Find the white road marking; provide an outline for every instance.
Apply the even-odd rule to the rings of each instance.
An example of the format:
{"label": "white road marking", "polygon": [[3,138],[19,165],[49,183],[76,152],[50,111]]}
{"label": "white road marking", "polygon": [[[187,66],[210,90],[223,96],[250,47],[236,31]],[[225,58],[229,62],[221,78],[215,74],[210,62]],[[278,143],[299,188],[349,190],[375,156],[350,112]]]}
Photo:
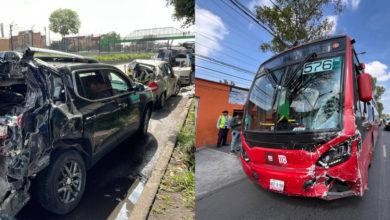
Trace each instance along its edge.
{"label": "white road marking", "polygon": [[136,203],[142,192],[144,188],[144,183],[140,182],[139,182],[135,189],[133,191],[128,198],[133,204],[137,204]]}
{"label": "white road marking", "polygon": [[115,219],[116,220],[127,220],[128,218],[128,211],[126,205],[127,207],[126,201],[122,206],[121,210],[120,211]]}
{"label": "white road marking", "polygon": [[385,144],[383,144],[383,150],[384,158],[386,158],[387,157],[386,148]]}

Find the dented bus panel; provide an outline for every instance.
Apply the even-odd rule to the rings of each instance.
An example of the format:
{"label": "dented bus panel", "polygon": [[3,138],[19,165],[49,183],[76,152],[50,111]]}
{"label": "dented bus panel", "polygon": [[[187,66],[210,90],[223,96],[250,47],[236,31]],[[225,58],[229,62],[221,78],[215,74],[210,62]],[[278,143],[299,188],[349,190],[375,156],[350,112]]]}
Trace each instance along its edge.
{"label": "dented bus panel", "polygon": [[353,48],[353,41],[347,36],[340,36],[311,42],[290,49],[270,59],[261,65],[253,83],[245,107],[241,139],[243,144],[241,158],[243,170],[251,180],[266,189],[288,195],[314,197],[330,200],[354,195],[362,196],[367,188],[368,168],[371,162],[372,154],[378,138],[379,118],[376,109],[376,103],[372,100],[363,102],[359,99],[358,76],[364,72]]}

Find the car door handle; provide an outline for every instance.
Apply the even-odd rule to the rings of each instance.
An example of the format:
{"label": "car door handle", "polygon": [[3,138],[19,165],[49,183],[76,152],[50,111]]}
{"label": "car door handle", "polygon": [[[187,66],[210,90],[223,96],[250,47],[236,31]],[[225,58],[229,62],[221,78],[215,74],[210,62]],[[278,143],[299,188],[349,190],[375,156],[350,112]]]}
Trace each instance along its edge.
{"label": "car door handle", "polygon": [[96,118],[96,115],[91,115],[93,116],[86,117],[86,121],[88,121],[92,120]]}

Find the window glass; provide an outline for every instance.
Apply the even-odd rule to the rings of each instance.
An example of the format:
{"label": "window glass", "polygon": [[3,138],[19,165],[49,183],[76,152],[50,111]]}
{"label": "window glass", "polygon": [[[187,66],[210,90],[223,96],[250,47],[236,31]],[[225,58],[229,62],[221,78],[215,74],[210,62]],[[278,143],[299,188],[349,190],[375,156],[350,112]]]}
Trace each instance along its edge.
{"label": "window glass", "polygon": [[374,112],[373,109],[372,104],[367,103],[369,104],[367,104],[368,116],[369,122],[373,122],[374,120],[374,114],[373,116]]}
{"label": "window glass", "polygon": [[166,71],[168,71],[166,66],[164,63],[161,67],[161,69],[163,76],[167,76],[168,74],[168,72]]}
{"label": "window glass", "polygon": [[107,79],[101,70],[98,70],[94,71],[90,71],[80,72],[76,74],[77,88],[78,93],[83,97],[93,100],[96,100],[105,98],[113,96],[112,88]]}
{"label": "window glass", "polygon": [[109,78],[108,76],[114,95],[124,93],[129,91],[129,86],[126,82],[118,73],[111,71],[109,71]]}
{"label": "window glass", "polygon": [[167,72],[169,76],[173,75],[172,72],[172,71],[169,65],[166,64],[165,67],[166,65]]}
{"label": "window glass", "polygon": [[[310,131],[324,129],[332,129],[339,128],[340,100],[340,86],[342,59],[340,56],[323,59],[318,59],[314,61],[305,63],[296,75],[292,74],[296,68],[290,68],[286,66],[281,69],[269,72],[256,79],[249,96],[249,101],[247,109],[245,121],[247,130],[270,131]],[[289,79],[281,84],[279,80],[284,78]],[[287,73],[288,77],[284,77]]]}

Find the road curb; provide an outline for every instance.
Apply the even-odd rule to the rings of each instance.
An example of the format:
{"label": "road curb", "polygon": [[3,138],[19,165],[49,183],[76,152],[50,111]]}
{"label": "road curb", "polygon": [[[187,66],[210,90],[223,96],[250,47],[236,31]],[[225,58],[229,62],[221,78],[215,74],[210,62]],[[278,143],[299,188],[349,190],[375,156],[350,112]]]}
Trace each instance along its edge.
{"label": "road curb", "polygon": [[148,215],[152,205],[163,175],[164,174],[172,154],[174,148],[176,144],[177,136],[180,131],[182,126],[184,123],[190,107],[191,106],[192,98],[189,98],[186,104],[185,110],[181,112],[180,117],[179,115],[180,120],[176,124],[173,130],[170,135],[170,137],[153,171],[152,172],[150,177],[145,186],[143,191],[129,217],[130,220],[146,219]]}

